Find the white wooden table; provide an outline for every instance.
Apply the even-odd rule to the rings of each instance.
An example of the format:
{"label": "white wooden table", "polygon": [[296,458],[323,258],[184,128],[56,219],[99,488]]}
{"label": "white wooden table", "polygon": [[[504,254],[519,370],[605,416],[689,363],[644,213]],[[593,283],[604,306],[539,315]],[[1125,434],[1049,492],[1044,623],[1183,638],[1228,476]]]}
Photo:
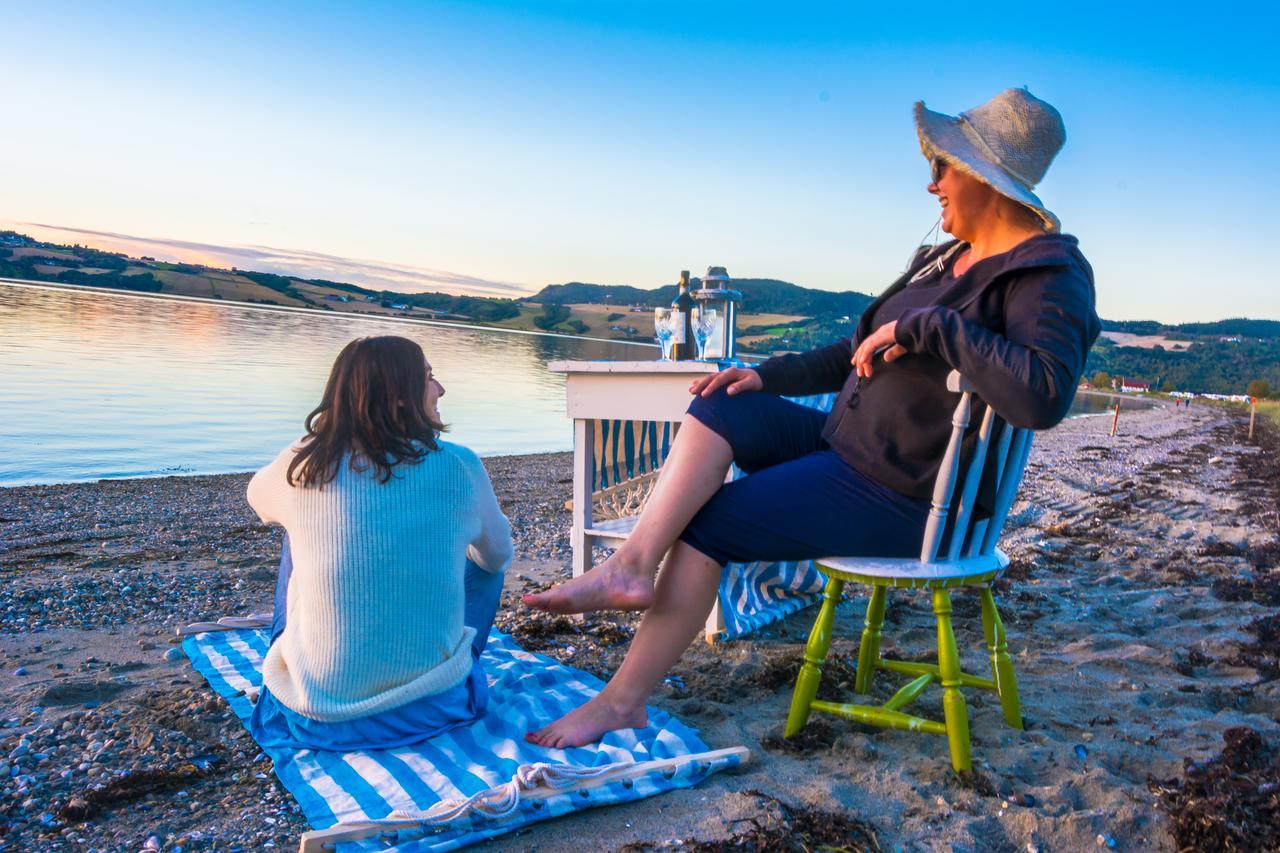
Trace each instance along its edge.
{"label": "white wooden table", "polygon": [[[628,537],[636,522],[637,517],[592,521],[594,429],[596,420],[635,420],[679,423],[692,400],[688,387],[698,376],[718,372],[720,368],[715,362],[665,362],[649,361],[555,361],[548,364],[548,370],[566,374],[566,412],[574,422],[573,498],[571,543],[573,551],[572,571],[575,578],[592,568],[592,549],[597,542],[615,547]],[[717,603],[707,621],[707,636],[710,641],[724,629]]]}

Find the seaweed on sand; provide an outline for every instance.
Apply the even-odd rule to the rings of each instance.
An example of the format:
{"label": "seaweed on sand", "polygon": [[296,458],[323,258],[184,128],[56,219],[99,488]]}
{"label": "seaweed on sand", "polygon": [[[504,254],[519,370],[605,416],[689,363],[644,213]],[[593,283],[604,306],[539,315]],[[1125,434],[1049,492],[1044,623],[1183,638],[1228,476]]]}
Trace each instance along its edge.
{"label": "seaweed on sand", "polygon": [[148,795],[169,792],[189,785],[195,780],[206,775],[206,771],[190,763],[168,768],[140,771],[111,780],[100,788],[91,789],[78,796],[71,796],[58,811],[58,818],[68,823],[78,823],[88,820],[104,809],[124,804]]}
{"label": "seaweed on sand", "polygon": [[1160,807],[1169,815],[1172,835],[1179,850],[1251,851],[1280,851],[1280,749],[1266,742],[1258,732],[1248,727],[1234,727],[1223,733],[1224,748],[1218,757],[1202,763],[1186,760],[1182,779],[1158,780],[1148,777],[1148,788],[1159,797]]}
{"label": "seaweed on sand", "polygon": [[1233,577],[1216,579],[1210,588],[1215,597],[1224,601],[1245,601],[1252,600],[1261,605],[1275,607],[1280,606],[1280,571],[1271,570],[1264,572],[1260,572],[1248,578]]}
{"label": "seaweed on sand", "polygon": [[851,726],[848,724],[841,726],[834,725],[828,718],[820,715],[813,715],[802,729],[790,738],[783,737],[780,725],[774,732],[761,739],[761,746],[768,751],[805,755],[816,753],[824,753],[832,749],[836,741]]}
{"label": "seaweed on sand", "polygon": [[684,839],[657,843],[643,842],[625,845],[619,853],[642,853],[657,849],[672,849],[688,853],[728,853],[732,851],[785,851],[799,853],[821,850],[836,853],[856,853],[881,850],[875,827],[871,824],[847,813],[822,810],[803,805],[790,805],[758,790],[750,789],[742,793],[759,799],[761,814],[734,822],[750,824],[750,828],[739,829],[727,838],[711,841]]}
{"label": "seaweed on sand", "polygon": [[1244,629],[1257,637],[1254,641],[1241,646],[1239,652],[1229,660],[1232,665],[1252,667],[1257,670],[1263,678],[1268,680],[1280,677],[1280,618],[1273,614],[1252,620]]}

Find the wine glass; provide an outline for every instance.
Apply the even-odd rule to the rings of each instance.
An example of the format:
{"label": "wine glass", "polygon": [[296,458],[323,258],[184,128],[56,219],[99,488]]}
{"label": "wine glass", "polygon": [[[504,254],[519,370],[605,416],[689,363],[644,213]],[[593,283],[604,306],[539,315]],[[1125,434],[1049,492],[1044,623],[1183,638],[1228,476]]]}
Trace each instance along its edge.
{"label": "wine glass", "polygon": [[662,355],[660,361],[672,361],[670,356],[675,330],[671,308],[655,308],[654,316],[655,334],[661,347]]}
{"label": "wine glass", "polygon": [[705,351],[707,343],[714,331],[717,317],[716,309],[703,306],[695,306],[692,310],[692,322],[693,332],[697,349],[697,360],[705,360]]}

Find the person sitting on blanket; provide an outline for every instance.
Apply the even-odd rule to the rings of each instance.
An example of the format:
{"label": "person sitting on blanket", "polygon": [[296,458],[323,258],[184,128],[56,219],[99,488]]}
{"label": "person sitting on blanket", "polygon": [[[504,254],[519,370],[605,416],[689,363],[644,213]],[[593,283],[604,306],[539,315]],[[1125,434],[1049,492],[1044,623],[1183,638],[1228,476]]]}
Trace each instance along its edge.
{"label": "person sitting on blanket", "polygon": [[[611,609],[646,610],[624,662],[598,697],[527,738],[553,748],[588,743],[610,730],[644,725],[646,698],[695,637],[716,599],[722,567],[729,562],[794,561],[831,556],[914,557],[921,547],[931,489],[949,438],[957,395],[946,391],[947,373],[957,369],[1000,416],[1017,427],[1050,428],[1067,414],[1090,347],[1100,332],[1091,266],[1032,190],[1066,139],[1061,117],[1053,107],[1020,89],[1012,89],[955,118],[915,106],[916,132],[933,174],[927,188],[941,203],[940,228],[957,239],[915,253],[905,273],[862,313],[853,338],[802,354],[774,357],[753,368],[730,368],[695,381],[692,401],[655,488],[630,537],[599,567],[546,592],[524,597],[528,606],[563,613]],[[782,398],[840,391],[829,416]],[[731,461],[750,475],[725,484]],[[995,495],[978,497],[989,515]]]}
{"label": "person sitting on blanket", "polygon": [[442,441],[438,400],[445,392],[418,344],[399,336],[354,339],[337,355],[319,406],[306,417],[306,434],[253,476],[247,500],[264,522],[282,525],[287,533],[277,589],[271,645],[263,665],[263,686],[249,725],[256,740],[264,746],[342,750],[390,748],[414,743],[480,719],[487,705],[487,682],[479,663],[498,604],[505,570],[514,555],[509,527],[480,459],[464,446]]}

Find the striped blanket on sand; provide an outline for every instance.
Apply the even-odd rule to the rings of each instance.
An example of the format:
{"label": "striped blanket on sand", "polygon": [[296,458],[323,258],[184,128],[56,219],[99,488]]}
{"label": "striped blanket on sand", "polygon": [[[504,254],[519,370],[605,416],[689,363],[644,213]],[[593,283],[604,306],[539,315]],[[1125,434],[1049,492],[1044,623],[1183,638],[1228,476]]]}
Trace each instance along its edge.
{"label": "striped blanket on sand", "polygon": [[[306,750],[268,750],[277,777],[295,797],[313,828],[385,817],[396,810],[423,811],[443,799],[469,796],[509,781],[519,765],[542,762],[594,767],[614,763],[672,758],[708,750],[695,731],[666,713],[650,707],[648,728],[611,732],[599,744],[566,750],[546,749],[525,743],[524,733],[560,716],[594,696],[604,686],[598,678],[520,648],[510,637],[494,630],[482,659],[490,685],[490,703],[485,718],[471,726],[405,748],[347,753]],[[391,848],[385,840],[371,839],[337,845],[339,853],[370,850],[439,851],[455,849],[572,811],[635,800],[698,783],[709,774],[738,763],[735,756],[715,762],[689,764],[676,772],[606,785],[587,791],[558,795],[539,803],[522,803],[518,814],[499,822],[469,817],[429,832],[399,837]],[[256,695],[269,636],[264,628],[198,634],[184,641],[183,650],[216,692],[226,699],[239,720],[246,721],[253,709],[246,691]]]}

